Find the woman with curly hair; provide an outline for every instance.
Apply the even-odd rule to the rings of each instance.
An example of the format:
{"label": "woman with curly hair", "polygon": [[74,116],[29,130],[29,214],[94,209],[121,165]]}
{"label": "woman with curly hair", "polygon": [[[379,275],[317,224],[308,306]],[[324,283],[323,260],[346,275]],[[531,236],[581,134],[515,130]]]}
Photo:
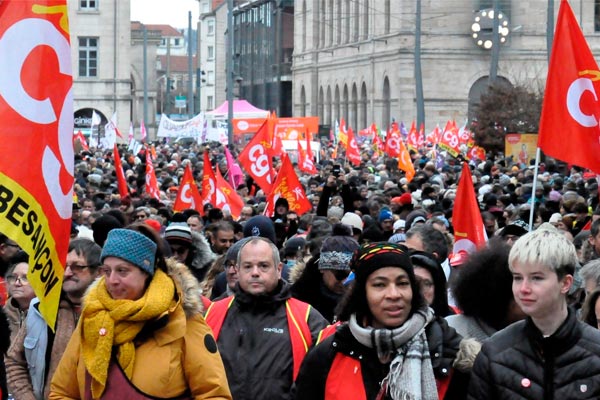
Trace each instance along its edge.
{"label": "woman with curly hair", "polygon": [[446,317],[449,325],[465,338],[473,338],[481,342],[490,337],[496,332],[512,323],[525,317],[515,301],[512,291],[512,275],[508,266],[510,246],[496,238],[491,240],[489,245],[472,254],[461,268],[460,272],[455,280],[451,285],[451,290],[457,305],[463,313]]}

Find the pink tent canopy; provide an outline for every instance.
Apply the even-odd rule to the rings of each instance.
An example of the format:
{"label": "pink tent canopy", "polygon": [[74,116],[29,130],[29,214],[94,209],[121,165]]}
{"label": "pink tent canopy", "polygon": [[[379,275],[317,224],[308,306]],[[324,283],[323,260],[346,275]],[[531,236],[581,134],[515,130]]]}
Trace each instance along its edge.
{"label": "pink tent canopy", "polygon": [[[269,111],[260,109],[254,106],[245,100],[234,100],[233,106],[233,110],[234,114],[245,113],[260,113],[265,114]],[[217,108],[212,111],[205,113],[211,115],[223,115],[228,113],[228,103],[229,102],[225,101]]]}

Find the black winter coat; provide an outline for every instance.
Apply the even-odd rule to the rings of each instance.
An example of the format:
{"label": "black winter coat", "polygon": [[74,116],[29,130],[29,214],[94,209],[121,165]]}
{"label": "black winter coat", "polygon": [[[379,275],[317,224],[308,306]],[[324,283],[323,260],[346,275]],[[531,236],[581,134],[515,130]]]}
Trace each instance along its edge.
{"label": "black winter coat", "polygon": [[[252,296],[236,288],[235,300],[227,312],[217,343],[225,368],[229,385],[233,398],[237,400],[285,400],[289,399],[293,380],[293,372],[292,351],[285,306],[285,301],[291,297],[288,284],[280,280],[278,287],[273,294],[266,296]],[[308,322],[314,344],[318,334],[328,323],[315,309],[311,307]]]}
{"label": "black winter coat", "polygon": [[545,338],[530,318],[513,324],[497,333],[484,343],[481,351],[477,357],[472,371],[468,394],[469,398],[473,400],[487,399],[491,400],[510,399],[560,400],[567,399],[600,399],[600,331],[577,320],[574,310],[569,309],[568,317],[553,335]]}
{"label": "black winter coat", "polygon": [[[379,360],[376,350],[360,344],[353,336],[347,324],[343,324],[337,328],[336,333],[326,339],[310,351],[305,358],[299,373],[294,392],[296,400],[318,400],[323,399],[327,382],[327,378],[333,362],[338,352],[350,357],[360,360],[364,386],[367,399],[375,399],[380,389],[380,384],[389,372],[390,364],[382,364]],[[426,328],[426,334],[431,356],[432,365],[436,379],[447,377],[452,370],[452,364],[455,360],[462,337],[441,318],[435,318]],[[450,385],[444,399],[462,399],[466,398],[465,376],[458,371],[454,370]]]}

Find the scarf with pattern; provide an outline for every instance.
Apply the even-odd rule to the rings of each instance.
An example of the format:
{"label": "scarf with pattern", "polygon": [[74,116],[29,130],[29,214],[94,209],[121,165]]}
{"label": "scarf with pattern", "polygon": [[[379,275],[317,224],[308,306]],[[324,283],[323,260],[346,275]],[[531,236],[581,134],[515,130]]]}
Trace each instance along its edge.
{"label": "scarf with pattern", "polygon": [[383,364],[391,361],[389,373],[381,383],[393,400],[437,400],[438,396],[436,383],[431,362],[425,330],[428,323],[433,320],[434,314],[428,306],[416,312],[401,326],[395,329],[377,329],[370,327],[363,327],[358,324],[355,314],[351,315],[349,323],[350,331],[357,341],[367,347],[376,349],[379,359]]}
{"label": "scarf with pattern", "polygon": [[132,377],[135,355],[134,339],[148,321],[154,320],[169,311],[175,295],[175,284],[169,276],[161,270],[156,271],[144,295],[139,299],[135,300],[113,299],[107,291],[104,277],[99,280],[95,286],[91,288],[85,299],[85,304],[82,311],[80,329],[82,357],[87,370],[91,377],[91,389],[93,398],[99,398],[104,391],[113,348],[117,350],[117,360],[128,378]]}

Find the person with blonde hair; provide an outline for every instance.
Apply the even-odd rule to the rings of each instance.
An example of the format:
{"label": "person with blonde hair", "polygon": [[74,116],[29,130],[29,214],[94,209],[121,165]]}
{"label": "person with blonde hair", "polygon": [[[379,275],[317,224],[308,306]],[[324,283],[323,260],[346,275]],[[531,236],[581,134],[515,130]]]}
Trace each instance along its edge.
{"label": "person with blonde hair", "polygon": [[573,283],[573,275],[578,262],[575,246],[547,222],[534,231],[526,234],[516,241],[509,254],[509,265],[513,278],[512,290],[515,300],[528,317],[507,327],[485,342],[473,366],[468,395],[468,399],[597,399],[600,395],[600,332],[577,319],[575,311],[567,306],[567,296]]}

